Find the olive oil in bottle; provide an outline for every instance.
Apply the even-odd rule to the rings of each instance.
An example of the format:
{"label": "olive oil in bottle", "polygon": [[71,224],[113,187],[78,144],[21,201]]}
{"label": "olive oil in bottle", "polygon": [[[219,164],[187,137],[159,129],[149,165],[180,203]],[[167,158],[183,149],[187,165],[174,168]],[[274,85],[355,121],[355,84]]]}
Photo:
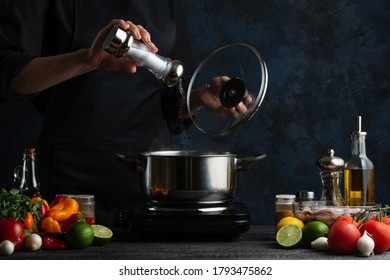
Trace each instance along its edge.
{"label": "olive oil in bottle", "polygon": [[351,157],[344,166],[344,194],[345,204],[351,206],[358,206],[369,205],[375,202],[374,177],[374,166],[370,159],[366,155],[365,136],[366,138],[367,133],[361,130],[361,116],[357,116],[357,126],[358,130],[352,133],[351,138],[352,142]]}

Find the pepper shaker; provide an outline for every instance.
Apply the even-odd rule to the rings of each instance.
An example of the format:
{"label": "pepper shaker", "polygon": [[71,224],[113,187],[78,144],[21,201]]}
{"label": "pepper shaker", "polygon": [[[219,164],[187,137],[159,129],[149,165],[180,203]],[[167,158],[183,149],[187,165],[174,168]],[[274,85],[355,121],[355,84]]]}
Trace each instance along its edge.
{"label": "pepper shaker", "polygon": [[340,184],[344,166],[344,160],[339,157],[334,156],[335,153],[333,149],[329,149],[328,152],[329,155],[321,158],[317,161],[317,165],[320,170],[320,174],[322,183],[322,188],[321,201],[325,201],[327,205],[341,206],[345,205],[340,191]]}

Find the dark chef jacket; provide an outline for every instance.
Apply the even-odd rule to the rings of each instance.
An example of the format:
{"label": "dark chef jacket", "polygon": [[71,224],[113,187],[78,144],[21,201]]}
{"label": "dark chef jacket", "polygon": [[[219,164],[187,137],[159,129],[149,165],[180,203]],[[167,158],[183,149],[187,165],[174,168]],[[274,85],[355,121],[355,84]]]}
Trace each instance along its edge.
{"label": "dark chef jacket", "polygon": [[[32,100],[38,109],[44,116],[43,126],[37,146],[37,154],[39,177],[41,184],[41,193],[49,200],[59,193],[95,194],[97,220],[101,223],[111,224],[113,215],[119,210],[124,210],[143,199],[140,191],[141,173],[131,172],[121,163],[116,160],[114,154],[118,153],[135,155],[144,151],[170,148],[170,132],[177,132],[177,102],[180,95],[177,88],[167,89],[148,69],[138,68],[136,74],[130,74],[123,71],[110,71],[96,70],[64,82],[34,96]],[[153,41],[159,49],[159,55],[182,60],[187,71],[190,67],[189,48],[183,9],[181,1],[114,0],[110,1],[82,0],[19,0],[15,1],[0,0],[1,21],[0,30],[0,73],[1,77],[0,98],[6,100],[15,97],[9,90],[9,84],[24,64],[35,57],[54,55],[89,47],[100,30],[113,19],[120,18],[142,25],[150,32]]]}

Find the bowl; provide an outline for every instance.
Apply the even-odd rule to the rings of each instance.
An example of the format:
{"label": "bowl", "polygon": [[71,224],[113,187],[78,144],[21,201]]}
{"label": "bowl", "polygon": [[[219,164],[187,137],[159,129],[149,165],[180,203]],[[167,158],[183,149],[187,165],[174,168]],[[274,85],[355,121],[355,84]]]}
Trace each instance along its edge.
{"label": "bowl", "polygon": [[340,206],[326,205],[329,204],[325,201],[305,201],[301,202],[294,202],[294,216],[302,220],[304,224],[314,220],[320,221],[325,223],[330,227],[336,220],[336,219],[342,216],[353,216],[356,218],[361,215],[365,215],[365,218],[370,218],[379,213],[382,204],[373,204],[361,206]]}

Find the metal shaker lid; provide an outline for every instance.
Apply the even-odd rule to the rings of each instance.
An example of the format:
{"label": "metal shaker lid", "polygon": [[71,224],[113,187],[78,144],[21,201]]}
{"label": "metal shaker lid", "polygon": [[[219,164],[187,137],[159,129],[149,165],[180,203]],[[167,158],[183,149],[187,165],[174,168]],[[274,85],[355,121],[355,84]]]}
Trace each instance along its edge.
{"label": "metal shaker lid", "polygon": [[344,161],[342,158],[334,156],[335,152],[333,149],[329,149],[328,152],[329,155],[323,157],[318,160],[317,161],[317,165],[321,171],[329,171],[327,172],[340,171],[344,166]]}

